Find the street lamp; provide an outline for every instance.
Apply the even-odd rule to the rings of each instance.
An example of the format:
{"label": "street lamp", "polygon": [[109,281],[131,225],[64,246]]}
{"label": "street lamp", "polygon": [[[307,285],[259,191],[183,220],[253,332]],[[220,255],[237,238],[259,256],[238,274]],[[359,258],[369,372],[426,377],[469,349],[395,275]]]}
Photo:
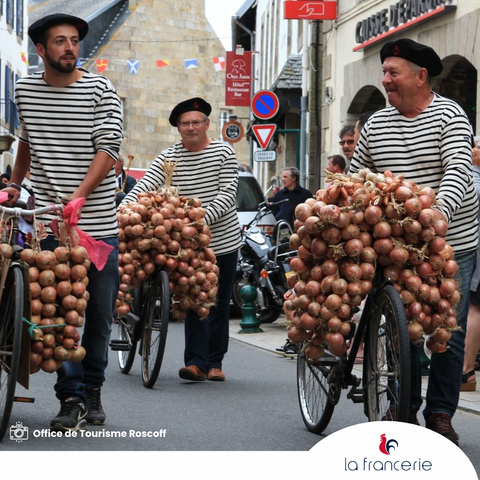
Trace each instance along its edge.
{"label": "street lamp", "polygon": [[0,133],[0,154],[1,154],[6,151],[9,151],[13,142],[15,141],[15,137],[9,133]]}

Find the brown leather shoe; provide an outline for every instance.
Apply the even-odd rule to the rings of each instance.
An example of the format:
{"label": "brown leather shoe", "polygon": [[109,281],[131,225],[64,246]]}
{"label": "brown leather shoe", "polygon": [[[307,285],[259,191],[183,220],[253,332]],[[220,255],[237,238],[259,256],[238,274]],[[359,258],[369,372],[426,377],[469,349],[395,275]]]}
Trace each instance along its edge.
{"label": "brown leather shoe", "polygon": [[434,431],[442,435],[453,442],[457,447],[459,444],[459,436],[453,428],[451,421],[451,417],[445,413],[441,412],[435,412],[430,415],[426,420],[426,428]]}
{"label": "brown leather shoe", "polygon": [[205,381],[206,377],[206,375],[201,369],[194,365],[189,365],[191,366],[184,367],[179,370],[179,374],[180,378],[187,380],[198,381]]}
{"label": "brown leather shoe", "polygon": [[213,381],[225,381],[225,375],[220,368],[211,368],[208,372],[207,379]]}

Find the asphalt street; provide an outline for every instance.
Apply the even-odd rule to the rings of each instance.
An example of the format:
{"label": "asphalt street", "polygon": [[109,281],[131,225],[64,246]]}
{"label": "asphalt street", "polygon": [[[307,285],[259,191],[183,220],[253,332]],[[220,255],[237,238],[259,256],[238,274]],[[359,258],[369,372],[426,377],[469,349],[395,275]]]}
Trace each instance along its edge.
{"label": "asphalt street", "polygon": [[[55,376],[40,372],[31,377],[30,395],[36,397],[33,404],[15,404],[10,423],[14,426],[19,422],[28,429],[29,439],[21,442],[10,440],[8,432],[0,446],[0,450],[18,451],[37,450],[101,450],[236,451],[244,450],[257,451],[307,451],[321,439],[304,428],[299,411],[296,390],[295,361],[261,350],[250,345],[232,340],[224,365],[227,382],[191,382],[180,380],[177,372],[183,365],[183,324],[170,323],[164,362],[158,381],[153,389],[147,389],[142,385],[139,357],[129,375],[120,374],[115,353],[111,353],[106,382],[103,391],[103,402],[108,418],[106,426],[88,428],[87,433],[75,438],[51,438],[43,430],[48,428],[50,419],[57,413],[59,406],[53,391]],[[111,438],[106,436],[112,434],[125,436]],[[151,439],[142,435],[158,435]],[[16,394],[22,394],[21,388]]]}

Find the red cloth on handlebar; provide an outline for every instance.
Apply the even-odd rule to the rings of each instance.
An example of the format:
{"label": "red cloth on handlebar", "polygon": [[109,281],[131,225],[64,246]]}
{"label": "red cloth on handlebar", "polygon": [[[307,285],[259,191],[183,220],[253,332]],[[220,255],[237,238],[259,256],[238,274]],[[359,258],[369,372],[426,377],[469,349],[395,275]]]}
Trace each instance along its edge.
{"label": "red cloth on handlebar", "polygon": [[65,206],[63,212],[64,220],[68,231],[71,227],[75,229],[79,237],[79,244],[87,249],[90,259],[99,271],[103,269],[107,261],[109,254],[115,248],[100,240],[96,240],[92,237],[78,228],[76,226],[79,220],[79,212],[86,202],[85,196],[71,201]]}
{"label": "red cloth on handlebar", "polygon": [[0,204],[2,204],[7,201],[8,201],[9,197],[8,193],[6,192],[1,192],[0,190]]}

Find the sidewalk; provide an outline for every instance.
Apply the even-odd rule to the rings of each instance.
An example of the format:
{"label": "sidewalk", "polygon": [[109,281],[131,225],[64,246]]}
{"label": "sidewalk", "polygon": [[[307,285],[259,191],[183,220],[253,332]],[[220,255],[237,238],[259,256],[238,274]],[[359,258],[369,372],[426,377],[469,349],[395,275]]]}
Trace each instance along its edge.
{"label": "sidewalk", "polygon": [[[237,340],[268,351],[278,354],[275,349],[285,344],[287,334],[285,324],[285,317],[282,316],[272,324],[262,324],[260,328],[264,331],[259,333],[238,333],[241,329],[240,324],[241,318],[232,318],[230,321],[230,338]],[[476,392],[460,392],[459,409],[480,415],[480,391],[478,387]],[[426,392],[427,379],[424,375],[422,385],[422,395],[425,396]],[[480,375],[477,375],[480,381]]]}

